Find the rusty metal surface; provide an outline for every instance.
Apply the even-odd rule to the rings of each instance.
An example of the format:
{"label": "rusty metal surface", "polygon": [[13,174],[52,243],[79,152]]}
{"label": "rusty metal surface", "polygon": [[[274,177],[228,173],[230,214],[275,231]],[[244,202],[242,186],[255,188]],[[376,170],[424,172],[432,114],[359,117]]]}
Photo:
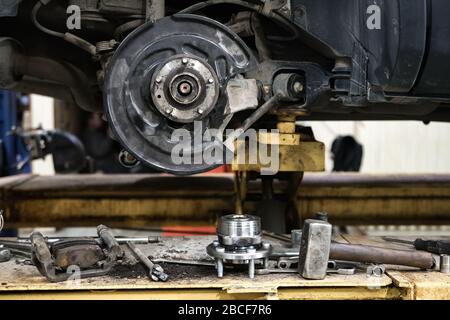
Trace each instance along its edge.
{"label": "rusty metal surface", "polygon": [[[107,223],[113,226],[135,227],[161,225],[214,225],[218,215],[234,213],[235,209],[234,176],[225,174],[217,176],[176,177],[165,175],[86,175],[45,177],[27,176],[0,178],[0,204],[5,210],[5,217],[10,226],[91,226],[101,223]],[[304,220],[318,211],[329,211],[332,224],[402,224],[442,224],[450,222],[450,175],[393,175],[317,174],[307,173],[299,190],[297,207]],[[254,212],[258,201],[261,197],[260,182],[254,181],[248,185],[248,191],[244,210],[248,213]],[[274,186],[275,194],[282,195],[287,189],[287,183],[276,181]]]}

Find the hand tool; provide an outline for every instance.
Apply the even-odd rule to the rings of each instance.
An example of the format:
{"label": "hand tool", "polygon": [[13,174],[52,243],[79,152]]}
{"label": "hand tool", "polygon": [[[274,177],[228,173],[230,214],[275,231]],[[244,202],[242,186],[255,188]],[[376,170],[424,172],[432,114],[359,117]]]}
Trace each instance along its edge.
{"label": "hand tool", "polygon": [[152,259],[151,261],[154,263],[160,263],[173,264],[182,265],[197,266],[201,266],[214,267],[217,265],[213,262],[200,261],[190,260],[168,259]]}
{"label": "hand tool", "polygon": [[140,261],[142,263],[149,269],[149,276],[152,280],[156,281],[160,281],[159,280],[164,282],[168,280],[168,275],[164,273],[164,272],[163,268],[159,265],[158,264],[154,264],[139,248],[137,248],[135,244],[131,242],[127,242],[127,244],[130,249],[133,253]]}
{"label": "hand tool", "polygon": [[[298,270],[290,268],[286,268],[282,269],[278,268],[263,268],[261,269],[257,269],[255,270],[255,274],[261,275],[276,274],[289,274],[298,273]],[[355,266],[346,265],[344,266],[340,266],[339,264],[334,267],[330,268],[327,268],[327,274],[351,275],[355,274],[356,270]]]}
{"label": "hand tool", "polygon": [[390,242],[408,244],[414,246],[418,250],[426,251],[432,253],[442,255],[440,254],[445,254],[450,255],[450,241],[440,240],[424,240],[419,238],[413,241],[399,239],[387,237],[383,237],[384,240]]}
{"label": "hand tool", "polygon": [[301,276],[306,279],[323,280],[326,276],[330,252],[330,248],[332,232],[332,225],[326,221],[314,219],[307,219],[304,223],[300,247],[299,258],[298,271]]}
{"label": "hand tool", "polygon": [[424,269],[431,269],[436,267],[436,261],[432,253],[421,251],[396,250],[370,246],[336,243],[331,243],[331,224],[325,221],[311,219],[307,219],[304,224],[299,256],[299,271],[300,275],[307,279],[323,279],[326,275],[326,265],[329,259],[367,263],[380,264],[387,264],[409,266]]}
{"label": "hand tool", "polygon": [[[114,237],[119,245],[125,244],[128,242],[132,242],[136,244],[144,244],[157,243],[161,242],[161,236],[149,236],[147,237]],[[50,244],[57,242],[68,240],[85,238],[86,239],[93,239],[98,242],[102,242],[101,238],[89,237],[44,237],[45,241]],[[6,238],[4,239],[0,238],[0,244],[16,244],[30,245],[30,238]]]}

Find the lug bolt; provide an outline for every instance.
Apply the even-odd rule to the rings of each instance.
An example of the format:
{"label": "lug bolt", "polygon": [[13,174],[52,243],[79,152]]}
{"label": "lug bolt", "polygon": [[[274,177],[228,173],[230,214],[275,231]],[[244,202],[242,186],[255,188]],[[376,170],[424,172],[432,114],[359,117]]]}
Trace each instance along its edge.
{"label": "lug bolt", "polygon": [[294,83],[294,84],[293,88],[296,93],[302,93],[304,90],[304,86],[301,82],[298,82]]}
{"label": "lug bolt", "polygon": [[168,114],[172,114],[173,110],[169,108],[168,108],[164,110],[166,111],[165,112]]}
{"label": "lug bolt", "polygon": [[212,78],[211,78],[207,81],[211,84],[214,83],[214,79]]}
{"label": "lug bolt", "polygon": [[201,116],[202,115],[204,111],[202,109],[198,109],[197,113],[198,112]]}
{"label": "lug bolt", "polygon": [[157,83],[159,83],[163,80],[162,79],[161,77],[157,77],[156,80]]}
{"label": "lug bolt", "polygon": [[[248,269],[249,274],[249,278],[252,279],[254,278],[255,272],[255,261],[253,257],[249,262],[249,271]],[[247,253],[250,254],[254,254],[256,253],[256,249],[254,248],[249,248],[248,250],[247,248]]]}
{"label": "lug bolt", "polygon": [[187,58],[183,58],[182,61],[183,64],[187,64],[188,63],[188,59]]}

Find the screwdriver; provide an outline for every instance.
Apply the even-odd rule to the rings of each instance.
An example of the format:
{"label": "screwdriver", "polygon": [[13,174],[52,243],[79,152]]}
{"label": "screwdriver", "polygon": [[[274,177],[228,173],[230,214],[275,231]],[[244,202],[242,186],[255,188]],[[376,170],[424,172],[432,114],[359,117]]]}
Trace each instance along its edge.
{"label": "screwdriver", "polygon": [[419,238],[413,241],[392,238],[386,237],[382,237],[385,241],[408,244],[412,245],[418,250],[427,251],[427,252],[440,255],[443,254],[450,255],[450,241],[438,240],[424,240]]}

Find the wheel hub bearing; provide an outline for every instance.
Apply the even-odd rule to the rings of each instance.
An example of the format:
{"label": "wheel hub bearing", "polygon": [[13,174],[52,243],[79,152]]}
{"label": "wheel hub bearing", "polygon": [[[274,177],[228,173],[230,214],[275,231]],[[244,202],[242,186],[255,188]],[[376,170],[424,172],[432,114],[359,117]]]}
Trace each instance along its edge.
{"label": "wheel hub bearing", "polygon": [[198,59],[184,55],[180,55],[171,59],[165,63],[154,73],[151,90],[152,98],[156,108],[163,114],[171,120],[182,123],[189,123],[206,117],[215,107],[219,96],[219,88],[217,76],[212,68],[206,63]]}
{"label": "wheel hub bearing", "polygon": [[262,263],[266,268],[271,250],[271,244],[262,241],[261,230],[261,222],[259,217],[247,215],[228,215],[220,218],[217,229],[218,235],[218,239],[207,247],[207,253],[211,256],[215,258],[217,269],[218,277],[223,277],[224,264],[239,265],[248,265],[249,277],[254,279],[255,269],[255,262]]}

